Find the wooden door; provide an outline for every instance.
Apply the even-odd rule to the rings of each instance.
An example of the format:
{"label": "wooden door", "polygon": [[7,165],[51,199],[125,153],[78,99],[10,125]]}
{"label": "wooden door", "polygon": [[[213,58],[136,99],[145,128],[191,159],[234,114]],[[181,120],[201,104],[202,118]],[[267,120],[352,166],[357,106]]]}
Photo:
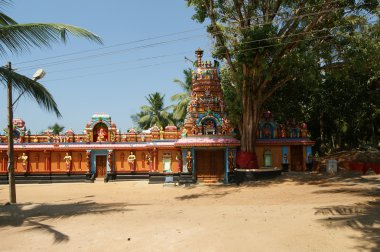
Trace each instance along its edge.
{"label": "wooden door", "polygon": [[197,179],[206,181],[207,180],[214,180],[216,181],[223,178],[224,172],[224,150],[196,150],[196,173]]}
{"label": "wooden door", "polygon": [[98,177],[100,178],[105,176],[106,174],[106,167],[107,163],[106,160],[106,156],[104,155],[100,155],[96,156],[96,177]]}
{"label": "wooden door", "polygon": [[302,146],[291,146],[290,150],[291,152],[291,156],[290,163],[292,172],[293,171],[302,171],[304,170],[303,163],[303,150]]}

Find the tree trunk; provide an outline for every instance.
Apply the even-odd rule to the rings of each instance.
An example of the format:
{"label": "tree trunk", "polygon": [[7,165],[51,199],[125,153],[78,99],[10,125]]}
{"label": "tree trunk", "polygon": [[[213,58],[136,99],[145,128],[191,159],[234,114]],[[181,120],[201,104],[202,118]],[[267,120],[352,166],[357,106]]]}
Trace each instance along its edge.
{"label": "tree trunk", "polygon": [[251,169],[258,169],[257,159],[255,151],[256,142],[258,125],[260,118],[262,107],[261,101],[258,95],[254,97],[251,92],[247,90],[249,85],[246,80],[243,86],[243,90],[242,94],[243,106],[244,110],[243,111],[241,138],[241,150],[239,154],[237,162],[240,168]]}
{"label": "tree trunk", "polygon": [[[12,95],[12,80],[8,78],[7,83],[8,105],[8,165],[9,185],[9,189],[10,203],[16,203],[16,189],[15,184],[14,163],[14,152],[13,131],[13,116]],[[7,66],[8,70],[12,70],[10,61]]]}

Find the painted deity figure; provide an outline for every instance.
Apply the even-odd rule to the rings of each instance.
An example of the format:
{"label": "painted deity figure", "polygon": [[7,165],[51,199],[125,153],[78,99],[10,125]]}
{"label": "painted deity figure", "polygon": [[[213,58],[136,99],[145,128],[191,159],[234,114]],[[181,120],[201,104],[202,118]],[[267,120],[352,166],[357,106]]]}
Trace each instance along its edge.
{"label": "painted deity figure", "polygon": [[185,128],[184,127],[181,134],[181,138],[183,138],[187,137],[187,129]]}
{"label": "painted deity figure", "polygon": [[104,128],[100,128],[98,132],[97,142],[102,142],[106,140],[105,138],[106,134],[104,130]]}
{"label": "painted deity figure", "polygon": [[131,151],[129,156],[128,157],[127,161],[128,161],[130,168],[131,171],[135,171],[135,163],[136,157],[132,151]]}
{"label": "painted deity figure", "polygon": [[192,172],[192,158],[193,160],[192,156],[191,151],[188,151],[187,154],[186,158],[187,164],[187,168],[188,172]]}
{"label": "painted deity figure", "polygon": [[107,157],[110,170],[110,172],[112,172],[113,166],[113,153],[112,151],[108,151],[108,153]]}
{"label": "painted deity figure", "polygon": [[163,140],[164,138],[164,131],[162,127],[160,129],[160,133],[159,131],[160,135],[160,140]]}
{"label": "painted deity figure", "polygon": [[233,171],[235,169],[234,156],[233,152],[229,152],[228,159],[228,165],[229,171]]}
{"label": "painted deity figure", "polygon": [[181,152],[178,152],[176,156],[176,160],[178,163],[178,172],[182,172],[182,164],[183,166],[182,161],[182,156]]}
{"label": "painted deity figure", "polygon": [[271,134],[272,136],[269,124],[265,124],[263,131],[263,137],[266,138],[271,138]]}
{"label": "painted deity figure", "polygon": [[28,157],[25,153],[21,153],[23,154],[19,157],[17,158],[20,160],[21,160],[23,168],[25,172],[27,171]]}
{"label": "painted deity figure", "polygon": [[288,164],[288,155],[285,153],[283,156],[283,164]]}
{"label": "painted deity figure", "polygon": [[287,136],[287,134],[286,129],[284,125],[281,125],[281,133],[280,131],[281,135],[280,133],[281,138],[286,138]]}
{"label": "painted deity figure", "polygon": [[71,162],[72,158],[70,154],[69,156],[69,153],[66,153],[66,154],[63,159],[64,159],[66,165],[66,169],[68,173],[69,172],[71,168]]}
{"label": "painted deity figure", "polygon": [[148,152],[145,157],[146,163],[148,165],[149,169],[149,171],[151,171],[152,157],[150,152]]}

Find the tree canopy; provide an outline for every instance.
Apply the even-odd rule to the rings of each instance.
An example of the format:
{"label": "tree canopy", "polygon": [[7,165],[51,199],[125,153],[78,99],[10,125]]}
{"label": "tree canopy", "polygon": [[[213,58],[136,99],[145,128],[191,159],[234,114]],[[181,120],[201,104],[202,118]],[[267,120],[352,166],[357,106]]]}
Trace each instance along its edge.
{"label": "tree canopy", "polygon": [[[196,9],[193,19],[202,23],[207,20],[207,29],[213,38],[214,44],[213,53],[215,57],[224,60],[230,81],[229,83],[224,82],[224,90],[235,93],[236,97],[241,97],[241,112],[237,122],[241,135],[241,148],[243,152],[254,153],[258,123],[263,111],[273,95],[284,86],[300,82],[310,85],[321,82],[324,78],[320,71],[337,63],[333,57],[346,47],[342,42],[360,27],[368,24],[368,18],[378,15],[378,1],[369,0],[365,1],[340,0],[336,1],[284,1],[280,0],[270,1],[230,0],[187,0],[188,4]],[[330,51],[324,49],[330,47]]]}
{"label": "tree canopy", "polygon": [[164,99],[165,95],[162,95],[158,92],[154,92],[156,93],[149,94],[146,98],[148,105],[141,106],[141,111],[136,114],[131,116],[132,120],[137,123],[140,128],[144,130],[148,129],[155,125],[161,128],[166,126],[169,124],[173,124],[173,120],[172,115],[170,112],[171,106],[164,107]]}

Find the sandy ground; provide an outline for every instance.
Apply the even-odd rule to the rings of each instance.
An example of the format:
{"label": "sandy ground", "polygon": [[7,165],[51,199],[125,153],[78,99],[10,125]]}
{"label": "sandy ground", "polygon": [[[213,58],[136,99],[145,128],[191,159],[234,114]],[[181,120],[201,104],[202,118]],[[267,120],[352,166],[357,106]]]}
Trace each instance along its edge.
{"label": "sandy ground", "polygon": [[313,174],[290,173],[279,178],[241,185],[214,185],[176,186],[150,185],[145,181],[125,182],[66,184],[17,185],[18,205],[4,205],[8,200],[8,186],[0,185],[0,251],[175,251],[380,251],[380,176],[343,175],[331,177]]}

